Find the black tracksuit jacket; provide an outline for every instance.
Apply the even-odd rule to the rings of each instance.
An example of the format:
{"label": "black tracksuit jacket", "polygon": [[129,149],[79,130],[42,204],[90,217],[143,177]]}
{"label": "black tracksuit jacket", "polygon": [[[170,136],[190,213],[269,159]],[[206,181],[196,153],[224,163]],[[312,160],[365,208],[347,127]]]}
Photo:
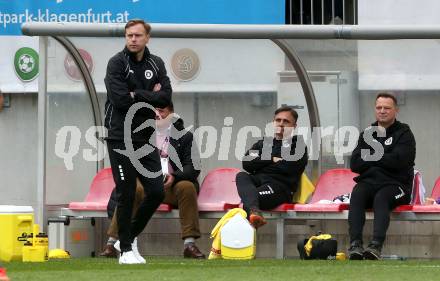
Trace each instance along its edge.
{"label": "black tracksuit jacket", "polygon": [[[373,133],[373,138],[383,146],[384,150],[384,155],[377,161],[365,161],[361,156],[361,149],[369,150],[371,155],[375,150],[365,142],[364,137],[365,131],[361,133],[357,145],[352,154],[350,166],[352,171],[361,174],[353,180],[357,182],[362,182],[376,186],[377,189],[387,185],[397,185],[403,187],[407,192],[411,193],[414,174],[414,164],[416,152],[416,144],[414,136],[408,125],[400,122],[396,120],[390,127],[386,129],[386,137],[377,137],[377,133]],[[370,126],[378,126],[377,121]]]}
{"label": "black tracksuit jacket", "polygon": [[[286,195],[290,196],[295,192],[298,186],[302,172],[303,173],[308,160],[307,148],[302,137],[296,135],[292,137],[292,141],[288,143],[272,138],[265,138],[257,142],[245,153],[245,157],[253,157],[251,161],[242,161],[243,168],[259,181],[263,184],[268,183],[276,184],[285,190]],[[275,163],[272,161],[272,157],[282,158],[282,153],[283,144],[286,149],[290,149],[290,155],[294,155],[297,146],[301,146],[305,149],[298,151],[302,153],[298,160],[281,160]],[[270,155],[265,155],[264,148],[265,144],[269,148],[272,144]]]}
{"label": "black tracksuit jacket", "polygon": [[[158,56],[152,55],[146,46],[142,61],[136,61],[134,54],[129,52],[127,48],[113,56],[108,62],[106,75],[104,80],[107,91],[107,100],[105,106],[105,126],[108,130],[108,135],[107,140],[123,141],[124,137],[124,122],[127,112],[131,106],[137,102],[145,102],[149,104],[153,107],[166,107],[171,101],[172,90],[169,78],[166,71],[164,63]],[[146,108],[142,108],[136,112],[132,121],[131,128],[133,142],[147,142],[154,131],[154,126],[152,125],[133,134],[134,130],[148,119],[155,120],[155,111]],[[161,90],[157,92],[153,92],[154,84],[161,83]],[[134,92],[134,98],[130,97],[130,92]]]}

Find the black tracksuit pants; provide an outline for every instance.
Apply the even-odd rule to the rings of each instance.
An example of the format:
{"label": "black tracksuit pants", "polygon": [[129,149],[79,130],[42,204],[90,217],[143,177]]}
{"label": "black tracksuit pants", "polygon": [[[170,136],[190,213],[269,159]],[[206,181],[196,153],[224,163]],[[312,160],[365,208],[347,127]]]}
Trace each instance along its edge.
{"label": "black tracksuit pants", "polygon": [[372,185],[365,183],[357,183],[351,194],[350,203],[349,215],[348,219],[349,225],[350,243],[357,240],[362,242],[362,233],[365,222],[365,215],[366,209],[372,208],[374,213],[373,232],[373,240],[383,244],[390,221],[390,214],[393,209],[400,205],[409,204],[411,196],[410,192],[404,188],[396,185],[378,186]]}
{"label": "black tracksuit pants", "polygon": [[[134,238],[138,236],[143,230],[154,213],[163,200],[164,196],[163,178],[161,172],[159,177],[145,177],[137,170],[128,157],[113,150],[118,149],[125,150],[125,144],[121,141],[107,141],[107,144],[113,177],[116,184],[117,204],[117,220],[119,228],[118,235],[119,235],[121,251],[126,252],[131,250],[131,244]],[[146,170],[153,172],[161,171],[160,157],[157,148],[153,152],[138,160]],[[136,178],[139,178],[144,188],[145,197],[142,202],[132,220],[132,211],[136,188]],[[134,149],[136,150],[145,144],[133,143]]]}
{"label": "black tracksuit pants", "polygon": [[243,203],[243,207],[249,217],[250,209],[263,210],[269,210],[274,208],[281,204],[286,203],[292,203],[292,196],[288,195],[284,188],[272,183],[261,183],[258,178],[251,175],[245,172],[239,172],[236,177],[236,183],[238,192],[241,199]]}

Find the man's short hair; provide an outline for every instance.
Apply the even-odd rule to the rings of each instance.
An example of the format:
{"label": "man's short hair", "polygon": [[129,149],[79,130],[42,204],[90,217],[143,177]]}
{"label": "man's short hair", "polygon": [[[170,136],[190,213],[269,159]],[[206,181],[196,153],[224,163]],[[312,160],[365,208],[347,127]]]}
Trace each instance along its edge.
{"label": "man's short hair", "polygon": [[393,100],[395,106],[397,107],[397,99],[395,95],[393,93],[389,92],[379,92],[376,97],[376,101],[380,98],[389,98]]}
{"label": "man's short hair", "polygon": [[125,26],[125,33],[127,29],[133,26],[138,24],[142,24],[143,25],[147,35],[150,34],[151,28],[151,26],[143,20],[141,19],[132,19],[127,22]]}
{"label": "man's short hair", "polygon": [[274,115],[276,115],[281,112],[290,112],[293,118],[295,123],[297,122],[298,118],[298,113],[290,106],[281,106],[281,107],[277,109],[274,113]]}
{"label": "man's short hair", "polygon": [[172,101],[171,101],[165,106],[158,106],[157,108],[163,109],[167,108],[171,111],[174,112],[174,105]]}

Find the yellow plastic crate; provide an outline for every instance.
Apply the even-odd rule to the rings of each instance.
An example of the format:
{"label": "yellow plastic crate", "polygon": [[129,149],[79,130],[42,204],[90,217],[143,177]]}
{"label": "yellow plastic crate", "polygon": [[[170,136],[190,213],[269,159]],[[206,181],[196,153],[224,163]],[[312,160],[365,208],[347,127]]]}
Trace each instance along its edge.
{"label": "yellow plastic crate", "polygon": [[12,260],[22,260],[22,249],[25,242],[18,241],[18,237],[22,236],[23,233],[30,234],[32,231],[34,216],[33,208],[29,206],[0,205],[0,260],[8,262]]}
{"label": "yellow plastic crate", "polygon": [[44,262],[48,260],[48,256],[46,253],[47,251],[45,246],[25,246],[22,248],[23,254],[23,262]]}

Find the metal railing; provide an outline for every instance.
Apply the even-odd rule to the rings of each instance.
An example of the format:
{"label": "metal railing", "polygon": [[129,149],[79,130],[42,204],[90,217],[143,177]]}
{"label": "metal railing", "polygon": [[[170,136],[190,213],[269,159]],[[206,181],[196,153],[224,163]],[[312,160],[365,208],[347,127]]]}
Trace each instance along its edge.
{"label": "metal railing", "polygon": [[314,25],[335,24],[344,24],[353,25],[357,24],[357,0],[286,0],[286,24]]}
{"label": "metal railing", "polygon": [[[208,24],[153,24],[151,36],[158,38],[203,38],[208,39],[212,38],[223,39],[314,39],[377,40],[414,39],[440,39],[440,25],[399,25],[230,25]],[[114,37],[120,37],[124,36],[124,24],[76,23],[52,23],[30,22],[22,25],[22,31],[24,35],[35,36]]]}

